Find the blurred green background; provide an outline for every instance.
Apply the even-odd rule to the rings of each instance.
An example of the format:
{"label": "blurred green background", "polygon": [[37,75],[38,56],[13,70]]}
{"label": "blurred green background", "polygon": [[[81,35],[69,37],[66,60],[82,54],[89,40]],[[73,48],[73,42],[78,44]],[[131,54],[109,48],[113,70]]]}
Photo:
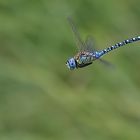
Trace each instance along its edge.
{"label": "blurred green background", "polygon": [[108,68],[97,61],[92,65],[83,69],[79,69],[74,71],[69,71],[65,64],[66,60],[71,56],[75,55],[77,51],[72,31],[66,19],[67,16],[71,16],[77,25],[83,39],[89,34],[93,36],[98,49],[102,49],[128,38],[134,37],[140,34],[140,0],[119,0],[115,1],[111,0],[69,0],[71,1],[63,0],[58,1],[52,0],[0,0],[0,140],[140,140],[140,61],[140,43],[138,42],[114,51],[103,58],[115,65],[115,69]]}

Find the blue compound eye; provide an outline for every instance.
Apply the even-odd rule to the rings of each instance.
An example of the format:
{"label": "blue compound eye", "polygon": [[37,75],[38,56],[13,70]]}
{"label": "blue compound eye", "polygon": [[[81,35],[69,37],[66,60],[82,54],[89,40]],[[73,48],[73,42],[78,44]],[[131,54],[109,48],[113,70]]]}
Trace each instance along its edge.
{"label": "blue compound eye", "polygon": [[75,64],[71,63],[72,66]]}
{"label": "blue compound eye", "polygon": [[76,67],[76,63],[74,58],[70,58],[66,63],[67,67],[71,70],[75,69]]}

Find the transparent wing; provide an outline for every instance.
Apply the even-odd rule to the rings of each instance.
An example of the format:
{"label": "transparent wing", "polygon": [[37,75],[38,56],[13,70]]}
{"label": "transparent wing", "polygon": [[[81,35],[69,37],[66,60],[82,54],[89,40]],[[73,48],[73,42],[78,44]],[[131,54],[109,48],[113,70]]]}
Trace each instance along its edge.
{"label": "transparent wing", "polygon": [[85,43],[83,42],[79,33],[76,26],[73,21],[71,17],[67,17],[67,19],[71,27],[75,37],[77,45],[79,51],[83,51],[85,47]]}
{"label": "transparent wing", "polygon": [[85,51],[89,51],[92,52],[96,51],[95,44],[94,46],[94,41],[92,36],[88,36],[86,39],[85,44],[86,47],[85,48],[84,47]]}
{"label": "transparent wing", "polygon": [[99,59],[101,63],[110,68],[113,68],[114,70],[115,66],[113,64],[103,59]]}

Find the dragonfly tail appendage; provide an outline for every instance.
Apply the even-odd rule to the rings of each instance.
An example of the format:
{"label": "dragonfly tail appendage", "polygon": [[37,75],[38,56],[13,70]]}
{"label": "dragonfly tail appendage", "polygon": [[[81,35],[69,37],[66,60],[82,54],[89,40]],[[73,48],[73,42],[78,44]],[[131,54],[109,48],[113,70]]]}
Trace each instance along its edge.
{"label": "dragonfly tail appendage", "polygon": [[126,45],[130,43],[137,42],[135,41],[140,41],[140,36],[139,36],[137,37],[136,37],[122,41],[122,42],[117,43],[113,46],[107,48],[100,51],[96,52],[96,57],[99,58],[103,55],[106,54],[111,51],[118,48]]}

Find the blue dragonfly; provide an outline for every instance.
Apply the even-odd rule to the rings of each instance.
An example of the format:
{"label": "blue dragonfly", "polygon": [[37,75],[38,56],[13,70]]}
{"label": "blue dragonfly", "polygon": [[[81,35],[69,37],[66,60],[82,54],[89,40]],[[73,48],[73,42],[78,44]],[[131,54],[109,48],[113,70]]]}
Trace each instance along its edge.
{"label": "blue dragonfly", "polygon": [[71,70],[77,69],[78,68],[82,68],[87,66],[93,63],[93,61],[98,60],[102,61],[102,62],[110,64],[104,60],[101,59],[101,57],[113,50],[123,46],[127,44],[135,42],[140,40],[140,36],[139,36],[129,39],[123,41],[115,44],[115,45],[109,47],[102,50],[96,51],[93,47],[93,43],[91,37],[89,37],[84,41],[82,40],[80,35],[76,27],[76,26],[73,21],[70,17],[67,18],[70,25],[74,34],[77,44],[78,49],[78,53],[73,57],[68,59],[66,63],[67,67]]}

